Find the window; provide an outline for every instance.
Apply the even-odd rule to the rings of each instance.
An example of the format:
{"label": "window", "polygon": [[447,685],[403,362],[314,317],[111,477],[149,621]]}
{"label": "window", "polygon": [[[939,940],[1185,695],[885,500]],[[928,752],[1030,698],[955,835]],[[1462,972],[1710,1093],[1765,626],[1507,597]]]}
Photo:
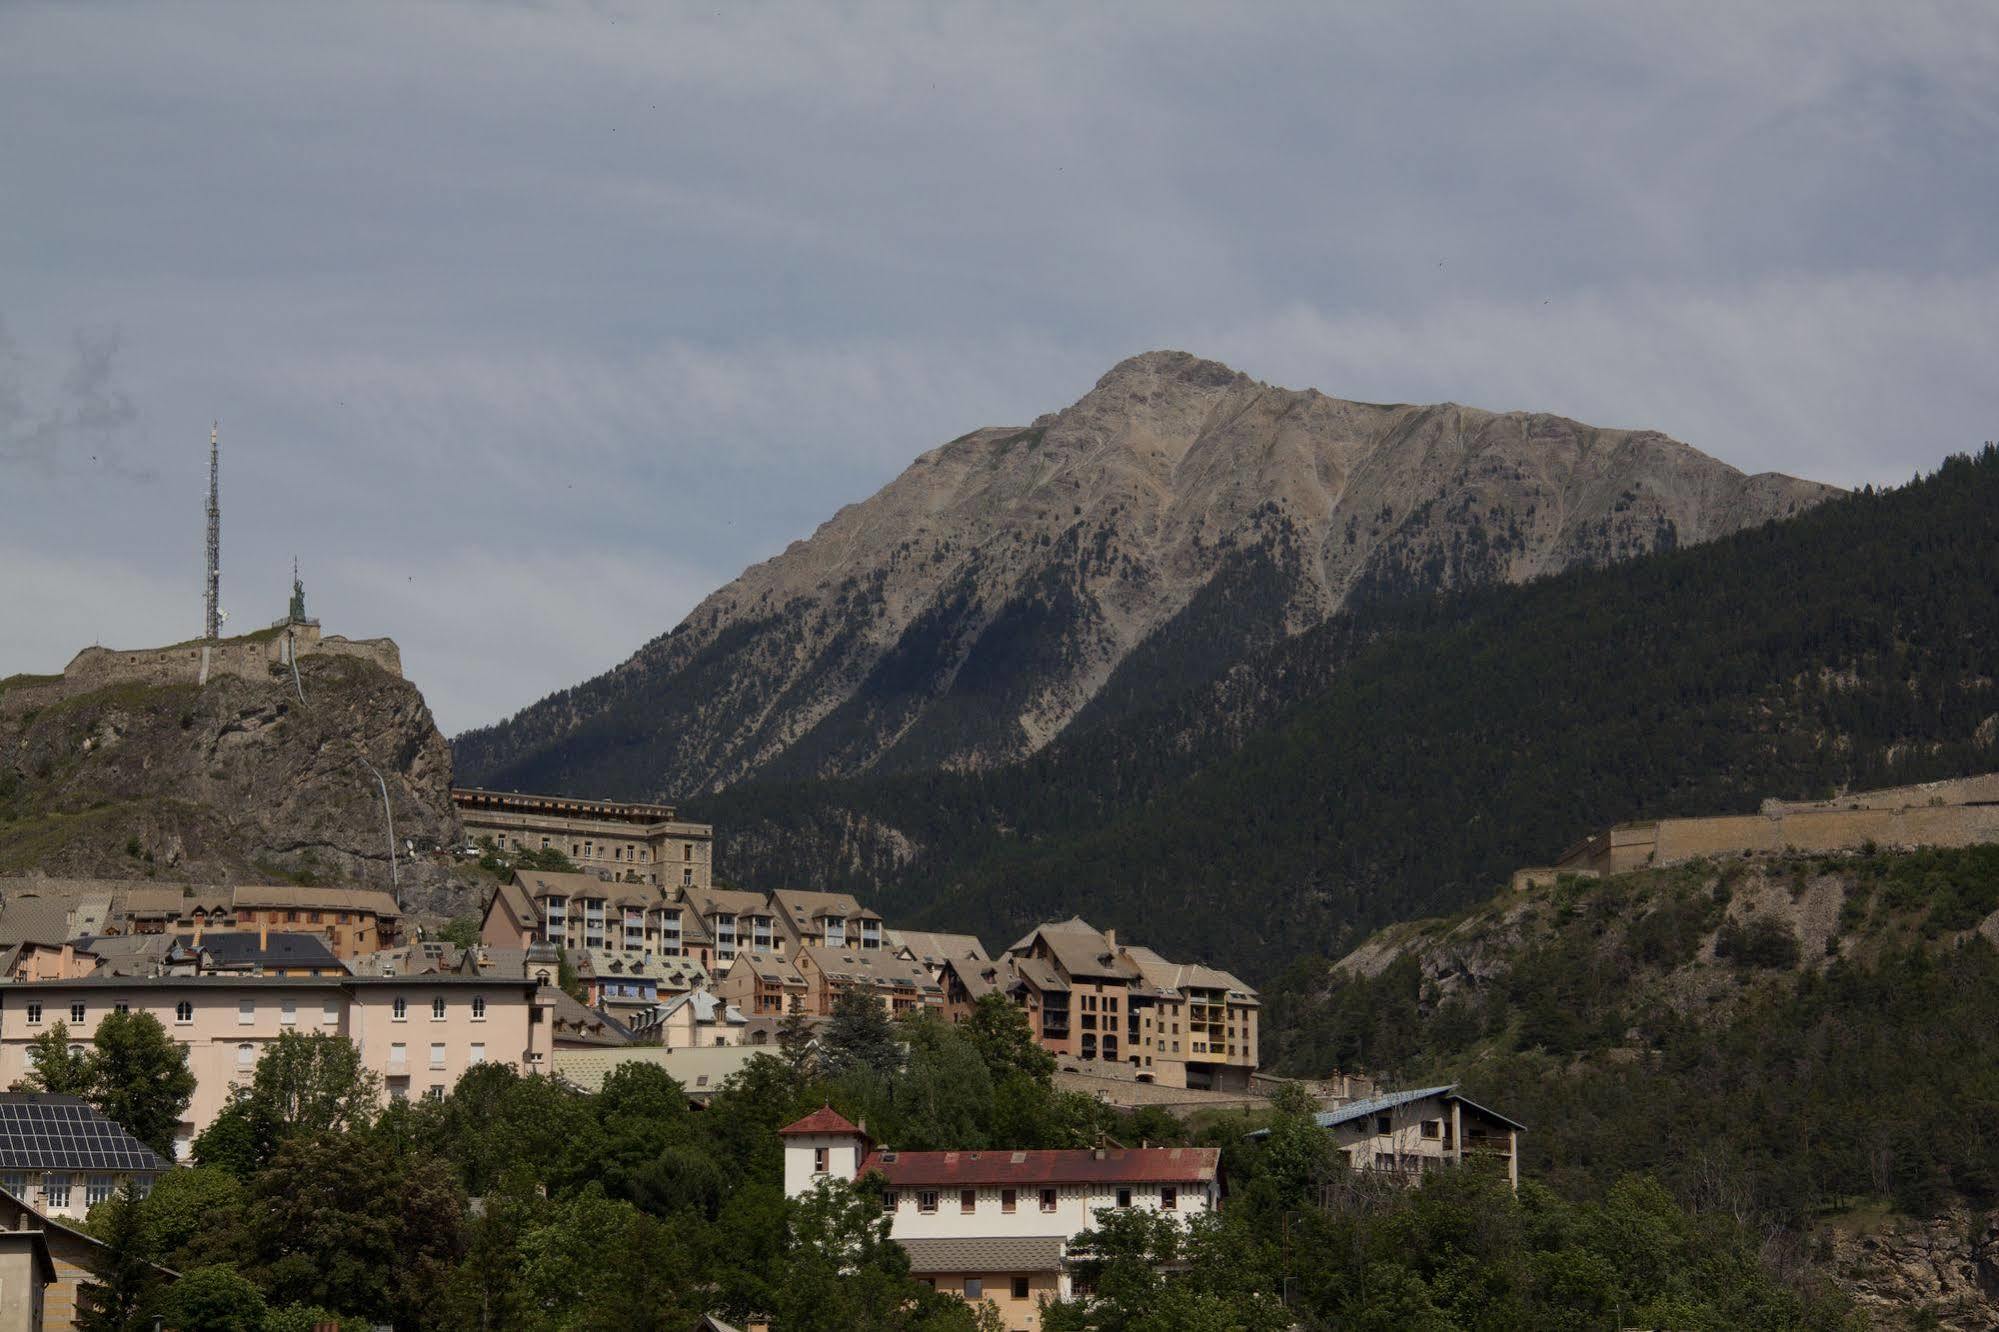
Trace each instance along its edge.
{"label": "window", "polygon": [[295,1025],[297,1020],[297,1006],[295,1001],[288,1000],[281,1002],[281,1013],[280,1020],[283,1025]]}
{"label": "window", "polygon": [[483,1043],[474,1043],[470,1045],[469,1063],[473,1065],[482,1064],[485,1060],[485,1047]]}
{"label": "window", "polygon": [[1128,1209],[1132,1203],[1132,1190],[1126,1186],[1116,1189],[1116,1207],[1120,1209]]}
{"label": "window", "polygon": [[429,1067],[434,1070],[442,1069],[445,1065],[445,1045],[441,1043],[432,1043],[429,1048]]}
{"label": "window", "polygon": [[401,1042],[391,1044],[389,1059],[389,1074],[394,1075],[404,1073],[406,1069],[407,1045]]}
{"label": "window", "polygon": [[405,1021],[407,1016],[407,1000],[401,996],[397,996],[394,1000],[392,1006],[392,1019],[396,1021]]}
{"label": "window", "polygon": [[441,995],[433,999],[431,1006],[431,1021],[444,1021],[446,1014],[446,1001]]}
{"label": "window", "polygon": [[30,1024],[39,1024],[42,1020],[42,1005],[36,1002],[32,1002],[27,1005],[27,1019]]}
{"label": "window", "polygon": [[1002,1213],[1010,1214],[1016,1211],[1017,1194],[1015,1189],[1005,1187],[1000,1193],[1001,1209]]}
{"label": "window", "polygon": [[824,1147],[814,1148],[814,1160],[813,1173],[818,1174],[827,1174],[829,1169],[829,1149]]}
{"label": "window", "polygon": [[322,913],[316,910],[309,913],[309,923],[316,924],[322,923]]}
{"label": "window", "polygon": [[129,1014],[130,1010],[129,1004],[121,1001],[114,1004],[114,1011],[120,1014]]}
{"label": "window", "polygon": [[1423,1120],[1421,1126],[1421,1136],[1426,1139],[1438,1139],[1441,1135],[1441,1121],[1435,1120]]}
{"label": "window", "polygon": [[683,845],[683,857],[684,861],[691,862],[693,853],[693,847],[691,843]]}
{"label": "window", "polygon": [[983,1298],[983,1282],[981,1278],[967,1276],[964,1280],[964,1292],[966,1300],[978,1300]]}
{"label": "window", "polygon": [[1391,1133],[1391,1116],[1386,1114],[1376,1115],[1375,1124],[1375,1131],[1377,1135],[1387,1135]]}
{"label": "window", "polygon": [[182,1000],[177,1003],[175,1009],[175,1019],[177,1024],[191,1024],[193,1017],[193,1006],[190,1001]]}
{"label": "window", "polygon": [[968,1214],[975,1212],[977,1199],[977,1190],[968,1188],[960,1190],[960,1203],[961,1213]]}
{"label": "window", "polygon": [[69,1204],[70,1186],[70,1176],[65,1173],[50,1173],[43,1176],[44,1205],[51,1210],[68,1208]]}
{"label": "window", "polygon": [[919,1190],[918,1195],[918,1212],[928,1214],[936,1212],[938,1207],[938,1193],[933,1190]]}
{"label": "window", "polygon": [[1160,1208],[1164,1211],[1172,1211],[1177,1210],[1177,1188],[1173,1186],[1162,1186],[1160,1193]]}
{"label": "window", "polygon": [[482,994],[474,997],[471,1007],[471,1016],[474,1021],[484,1021],[486,1014],[486,999]]}
{"label": "window", "polygon": [[85,1193],[87,1206],[94,1207],[108,1200],[115,1190],[112,1181],[108,1176],[92,1175],[86,1177]]}
{"label": "window", "polygon": [[8,1172],[0,1175],[0,1188],[17,1198],[25,1199],[27,1194],[27,1176],[21,1172]]}
{"label": "window", "polygon": [[236,1065],[239,1070],[246,1070],[252,1068],[255,1062],[255,1046],[249,1043],[242,1043],[237,1046],[236,1057]]}
{"label": "window", "polygon": [[424,1096],[426,1100],[434,1103],[443,1101],[445,1090],[441,1085],[432,1085],[426,1089]]}
{"label": "window", "polygon": [[70,1007],[70,1022],[79,1024],[85,1021],[86,1013],[86,1006],[81,1003],[73,1003]]}
{"label": "window", "polygon": [[683,870],[683,881],[682,886],[692,886],[693,878],[693,872],[691,868]]}
{"label": "window", "polygon": [[406,1085],[397,1084],[390,1087],[389,1094],[392,1101],[406,1101],[408,1097],[408,1091]]}
{"label": "window", "polygon": [[322,1024],[330,1027],[339,1025],[339,1012],[337,1002],[329,1000],[324,1002],[322,1012]]}
{"label": "window", "polygon": [[239,1000],[238,1019],[238,1025],[254,1025],[255,1021],[256,1006],[255,1000]]}
{"label": "window", "polygon": [[292,910],[286,912],[286,919],[287,923],[297,923],[298,919],[298,914],[296,910]]}
{"label": "window", "polygon": [[1043,1188],[1040,1192],[1040,1210],[1045,1213],[1051,1213],[1057,1210],[1057,1202],[1058,1194],[1055,1188]]}
{"label": "window", "polygon": [[894,1213],[899,1208],[899,1196],[896,1190],[884,1190],[882,1194],[882,1210],[887,1213]]}

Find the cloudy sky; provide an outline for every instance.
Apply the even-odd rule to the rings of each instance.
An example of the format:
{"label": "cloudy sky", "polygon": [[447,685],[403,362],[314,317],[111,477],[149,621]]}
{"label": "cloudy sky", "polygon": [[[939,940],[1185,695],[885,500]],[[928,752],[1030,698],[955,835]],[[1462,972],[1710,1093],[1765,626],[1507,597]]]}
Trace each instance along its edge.
{"label": "cloudy sky", "polygon": [[1181,346],[1274,382],[1369,400],[1451,400],[1661,429],[1749,470],[1779,469],[1845,484],[1898,481],[1999,430],[1999,5],[1812,4],[855,6],[5,4],[0,28],[0,673],[56,670],[82,644],[144,645],[197,635],[207,426],[223,421],[225,602],[237,630],[281,614],[294,553],[329,632],[393,635],[447,732],[486,722],[618,661],[721,583],[884,483],[921,450],[979,425],[1026,421],[1075,399],[1118,358]]}

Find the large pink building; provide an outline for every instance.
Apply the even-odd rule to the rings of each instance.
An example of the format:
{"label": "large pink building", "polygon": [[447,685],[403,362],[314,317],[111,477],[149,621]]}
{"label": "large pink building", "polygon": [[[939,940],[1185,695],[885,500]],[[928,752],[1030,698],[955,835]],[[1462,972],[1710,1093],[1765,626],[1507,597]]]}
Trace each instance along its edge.
{"label": "large pink building", "polygon": [[552,1065],[556,987],[537,978],[425,975],[408,977],[250,978],[207,976],[51,980],[0,985],[0,1086],[12,1085],[29,1071],[29,1042],[61,1021],[75,1041],[89,1041],[104,1014],[125,1010],[150,1012],[185,1049],[198,1085],[175,1138],[178,1154],[224,1109],[232,1084],[248,1085],[264,1048],[285,1032],[343,1035],[359,1048],[363,1065],[381,1075],[388,1097],[442,1097],[466,1070],[481,1063],[497,1061],[524,1073],[547,1073]]}

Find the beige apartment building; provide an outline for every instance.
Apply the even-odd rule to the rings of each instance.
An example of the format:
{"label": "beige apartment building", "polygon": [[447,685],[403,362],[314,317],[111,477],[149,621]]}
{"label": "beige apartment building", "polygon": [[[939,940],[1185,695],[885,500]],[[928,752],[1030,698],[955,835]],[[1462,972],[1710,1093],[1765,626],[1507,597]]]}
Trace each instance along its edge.
{"label": "beige apartment building", "polygon": [[342,1035],[357,1044],[363,1065],[381,1075],[389,1098],[441,1097],[467,1069],[485,1062],[502,1062],[524,1073],[546,1073],[551,1066],[555,986],[527,978],[426,975],[402,977],[291,978],[179,977],[97,977],[0,985],[0,1086],[12,1085],[29,1071],[28,1045],[57,1022],[64,1022],[73,1040],[89,1041],[106,1013],[148,1011],[185,1048],[198,1085],[175,1138],[179,1156],[226,1105],[232,1084],[248,1084],[263,1049],[284,1032]]}
{"label": "beige apartment building", "polygon": [[705,888],[711,885],[713,826],[680,821],[673,806],[515,793],[472,788],[454,788],[451,794],[461,822],[472,839],[490,838],[501,851],[558,849],[580,868],[608,871],[616,877],[661,888]]}
{"label": "beige apartment building", "polygon": [[[1245,1090],[1258,1064],[1260,1002],[1254,990],[1228,972],[1199,965],[1169,962],[1149,948],[1119,944],[1114,931],[1099,931],[1078,917],[1038,927],[1008,949],[990,980],[1024,1009],[1037,1041],[1059,1057],[1131,1064],[1140,1079],[1169,1086],[1213,1090]],[[975,1000],[988,981],[976,964],[948,962],[945,983],[954,1008]]]}
{"label": "beige apartment building", "polygon": [[920,963],[894,956],[883,948],[869,951],[848,947],[806,946],[792,960],[805,984],[804,1013],[816,1016],[830,1015],[840,994],[853,987],[874,994],[893,1018],[925,1008],[943,1012],[944,990]]}
{"label": "beige apartment building", "polygon": [[774,953],[740,951],[714,986],[714,992],[749,1017],[780,1017],[794,1012],[805,1013],[810,986],[794,962]]}

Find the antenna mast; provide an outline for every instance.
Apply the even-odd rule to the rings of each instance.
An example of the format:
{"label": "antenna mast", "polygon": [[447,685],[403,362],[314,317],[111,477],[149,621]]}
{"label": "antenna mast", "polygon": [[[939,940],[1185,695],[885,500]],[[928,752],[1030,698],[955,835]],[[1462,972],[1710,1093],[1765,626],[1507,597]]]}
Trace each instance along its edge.
{"label": "antenna mast", "polygon": [[205,638],[212,642],[218,640],[220,635],[219,584],[219,423],[212,423],[208,498],[206,505]]}

